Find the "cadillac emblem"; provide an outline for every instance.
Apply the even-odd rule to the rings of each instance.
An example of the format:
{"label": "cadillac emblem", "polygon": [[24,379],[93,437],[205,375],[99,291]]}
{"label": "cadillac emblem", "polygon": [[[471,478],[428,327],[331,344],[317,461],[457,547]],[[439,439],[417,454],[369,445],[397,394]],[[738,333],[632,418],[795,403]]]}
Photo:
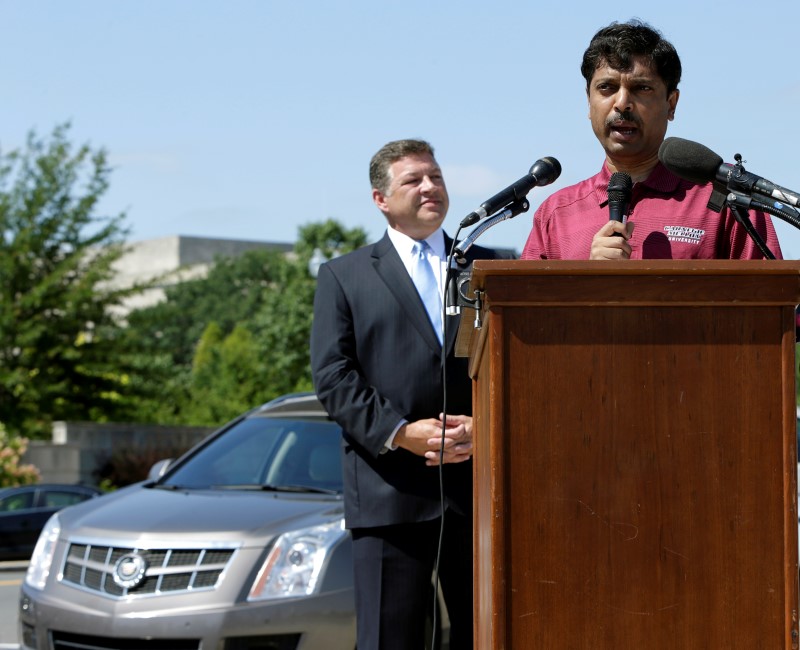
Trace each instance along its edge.
{"label": "cadillac emblem", "polygon": [[114,582],[120,587],[124,589],[132,589],[138,586],[144,580],[147,568],[147,562],[143,556],[135,552],[126,554],[119,559],[114,567],[112,575]]}

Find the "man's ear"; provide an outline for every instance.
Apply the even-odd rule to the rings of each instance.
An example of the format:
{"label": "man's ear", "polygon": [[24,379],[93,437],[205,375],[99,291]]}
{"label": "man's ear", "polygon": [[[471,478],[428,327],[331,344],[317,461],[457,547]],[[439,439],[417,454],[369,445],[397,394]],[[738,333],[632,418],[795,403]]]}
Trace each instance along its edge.
{"label": "man's ear", "polygon": [[385,212],[387,208],[386,199],[386,195],[378,189],[374,188],[372,190],[372,197],[373,201],[378,208],[383,212]]}
{"label": "man's ear", "polygon": [[672,121],[674,119],[676,107],[679,99],[680,91],[676,88],[669,96],[667,99],[669,105],[668,116],[668,120]]}

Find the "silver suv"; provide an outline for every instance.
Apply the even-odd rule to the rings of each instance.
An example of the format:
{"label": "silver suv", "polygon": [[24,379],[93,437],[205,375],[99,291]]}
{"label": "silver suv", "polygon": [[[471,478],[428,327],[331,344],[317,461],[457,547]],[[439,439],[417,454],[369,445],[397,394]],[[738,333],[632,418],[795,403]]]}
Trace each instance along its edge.
{"label": "silver suv", "polygon": [[155,468],[150,480],[57,512],[47,523],[38,541],[22,588],[19,614],[21,647],[26,650],[124,649],[147,650],[354,650],[355,624],[350,537],[343,525],[340,431],[311,393],[282,397],[244,415],[219,430],[172,464]]}

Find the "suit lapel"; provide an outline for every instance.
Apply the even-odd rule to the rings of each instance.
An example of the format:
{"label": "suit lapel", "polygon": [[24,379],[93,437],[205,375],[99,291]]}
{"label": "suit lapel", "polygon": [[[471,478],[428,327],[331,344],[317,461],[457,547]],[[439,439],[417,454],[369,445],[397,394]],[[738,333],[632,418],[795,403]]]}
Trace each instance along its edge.
{"label": "suit lapel", "polygon": [[[419,295],[400,257],[388,236],[384,233],[384,237],[375,244],[372,251],[373,265],[377,273],[394,296],[407,316],[409,325],[415,328],[427,344],[437,353],[441,354],[441,346]],[[450,326],[450,318],[446,324]],[[448,333],[448,342],[450,337]]]}

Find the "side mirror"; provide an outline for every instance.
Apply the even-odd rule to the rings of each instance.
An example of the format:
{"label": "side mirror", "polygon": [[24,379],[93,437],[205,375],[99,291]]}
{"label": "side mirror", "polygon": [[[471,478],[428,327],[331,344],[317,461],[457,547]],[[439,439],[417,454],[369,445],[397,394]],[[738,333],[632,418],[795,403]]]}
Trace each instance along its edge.
{"label": "side mirror", "polygon": [[172,458],[168,458],[156,462],[151,468],[148,474],[148,480],[155,481],[162,477],[167,470],[171,464],[173,460]]}

